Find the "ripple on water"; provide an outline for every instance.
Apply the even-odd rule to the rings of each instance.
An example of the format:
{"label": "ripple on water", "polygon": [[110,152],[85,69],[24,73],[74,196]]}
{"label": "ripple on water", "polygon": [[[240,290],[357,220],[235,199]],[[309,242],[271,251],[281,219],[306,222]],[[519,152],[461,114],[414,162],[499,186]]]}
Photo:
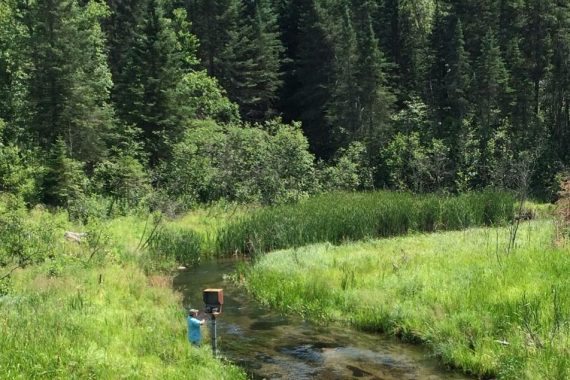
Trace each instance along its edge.
{"label": "ripple on water", "polygon": [[323,358],[320,352],[316,350],[311,344],[303,344],[298,346],[290,347],[283,347],[280,351],[287,355],[293,356],[295,358],[305,361],[311,362],[315,362],[319,363],[323,361]]}

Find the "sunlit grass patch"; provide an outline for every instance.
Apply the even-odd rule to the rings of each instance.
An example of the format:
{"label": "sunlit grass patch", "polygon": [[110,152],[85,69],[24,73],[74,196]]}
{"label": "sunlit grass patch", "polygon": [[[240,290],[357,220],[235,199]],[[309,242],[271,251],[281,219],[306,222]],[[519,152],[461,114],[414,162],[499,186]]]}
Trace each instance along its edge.
{"label": "sunlit grass patch", "polygon": [[507,254],[509,228],[482,228],[428,235],[422,234],[336,246],[322,244],[270,253],[259,258],[254,266],[246,272],[246,285],[260,300],[284,310],[295,311],[314,318],[341,320],[365,330],[387,332],[407,340],[427,343],[444,362],[480,376],[494,376],[511,379],[564,379],[570,376],[570,303],[570,248],[553,247],[553,224],[549,220],[522,224],[515,249]]}
{"label": "sunlit grass patch", "polygon": [[208,348],[198,349],[191,347],[186,338],[185,314],[181,308],[179,298],[168,286],[164,286],[164,279],[156,277],[148,278],[136,267],[111,264],[99,267],[68,266],[57,278],[45,276],[46,268],[41,266],[20,271],[14,276],[13,289],[9,296],[0,298],[0,326],[3,332],[0,336],[0,373],[8,378],[116,378],[153,378],[157,379],[202,378],[243,378],[241,371],[213,358]]}

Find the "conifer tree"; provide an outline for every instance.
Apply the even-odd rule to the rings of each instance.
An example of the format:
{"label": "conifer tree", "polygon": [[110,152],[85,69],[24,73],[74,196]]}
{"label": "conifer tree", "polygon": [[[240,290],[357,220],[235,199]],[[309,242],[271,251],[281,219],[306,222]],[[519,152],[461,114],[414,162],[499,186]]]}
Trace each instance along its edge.
{"label": "conifer tree", "polygon": [[186,1],[186,7],[191,23],[193,32],[198,38],[200,42],[199,47],[199,57],[211,76],[221,77],[220,58],[225,47],[232,32],[236,29],[238,21],[241,15],[241,1],[229,0],[195,0],[191,1]]}
{"label": "conifer tree", "polygon": [[473,84],[473,90],[476,101],[476,110],[475,115],[478,132],[479,148],[481,155],[481,161],[479,167],[479,171],[478,186],[485,186],[490,183],[493,166],[489,143],[500,126],[505,113],[500,107],[510,90],[508,87],[508,73],[505,67],[497,41],[492,30],[490,28],[482,42],[481,54],[477,62]]}
{"label": "conifer tree", "polygon": [[113,111],[109,101],[109,94],[112,84],[110,72],[107,65],[104,47],[104,37],[100,25],[100,19],[106,15],[106,7],[97,2],[89,2],[84,6],[79,6],[76,0],[48,0],[39,2],[32,7],[30,18],[31,22],[30,37],[32,71],[29,75],[29,100],[31,112],[30,124],[43,147],[49,149],[51,145],[60,139],[64,140],[70,157],[86,162],[95,162],[105,154],[105,139],[113,125]]}
{"label": "conifer tree", "polygon": [[281,56],[284,50],[280,40],[280,35],[276,17],[269,0],[257,0],[253,6],[253,10],[249,16],[243,3],[238,0],[234,0],[227,12],[242,16],[235,28],[228,31],[228,41],[220,57],[222,70],[221,83],[228,92],[230,99],[234,101],[239,105],[242,116],[251,121],[260,121],[266,119],[275,113],[274,106],[278,96],[278,90],[282,84],[281,73]]}
{"label": "conifer tree", "polygon": [[500,106],[502,98],[508,93],[508,73],[504,64],[498,44],[493,32],[489,29],[482,42],[481,54],[477,62],[476,71],[476,76],[474,82],[474,93],[477,105],[477,120],[479,127],[480,135],[483,141],[487,142],[494,128],[499,124],[501,111]]}
{"label": "conifer tree", "polygon": [[18,12],[17,2],[13,0],[6,0],[0,4],[0,116],[0,120],[4,120],[6,124],[3,129],[3,136],[10,141],[15,141],[21,134],[25,123],[22,122],[23,116],[27,114],[25,107],[25,100],[27,96],[27,90],[25,80],[25,70],[29,63],[29,37],[26,28],[21,19],[17,16]]}
{"label": "conifer tree", "polygon": [[444,79],[446,101],[443,110],[444,115],[442,127],[437,137],[446,139],[451,147],[455,147],[463,126],[463,122],[469,111],[470,106],[469,97],[470,75],[470,68],[467,55],[464,48],[464,43],[462,25],[460,20],[456,20],[455,27],[447,60],[447,70]]}
{"label": "conifer tree", "polygon": [[169,142],[174,141],[180,136],[186,117],[182,112],[187,108],[177,105],[175,94],[176,85],[180,82],[194,60],[191,43],[181,41],[178,37],[189,38],[184,35],[177,35],[173,21],[165,16],[162,2],[158,0],[147,0],[143,6],[143,15],[135,27],[133,43],[126,55],[124,67],[117,78],[115,97],[118,112],[123,122],[136,127],[142,131],[146,152],[150,154],[150,165],[156,165],[159,160],[169,156]]}
{"label": "conifer tree", "polygon": [[[570,158],[570,47],[570,6],[565,3],[561,3],[555,8],[556,25],[553,37],[553,55],[551,64],[547,78],[547,86],[544,100],[548,124],[550,126],[552,139],[556,158],[564,162],[568,162]],[[533,136],[535,140],[544,136]]]}
{"label": "conifer tree", "polygon": [[449,16],[444,4],[437,2],[430,40],[430,50],[428,75],[426,83],[426,91],[427,103],[432,110],[432,116],[435,126],[443,125],[444,119],[444,109],[446,100],[445,79],[448,71],[447,62],[449,55],[449,45],[445,42],[450,40]]}
{"label": "conifer tree", "polygon": [[358,121],[359,129],[355,137],[356,139],[377,144],[387,136],[387,128],[391,114],[394,99],[387,87],[385,75],[386,64],[377,39],[372,27],[371,14],[371,4],[367,1],[357,0],[356,4],[357,24],[359,30],[358,37],[358,53],[356,76],[358,87],[360,113]]}
{"label": "conifer tree", "polygon": [[298,43],[293,59],[289,84],[293,88],[290,96],[286,99],[287,105],[287,112],[292,120],[298,120],[302,122],[303,129],[311,144],[311,148],[317,156],[327,158],[331,156],[333,152],[331,137],[331,128],[325,116],[325,109],[331,95],[331,83],[333,76],[333,62],[334,54],[332,41],[329,39],[322,21],[319,8],[314,0],[299,0],[299,27],[297,39]]}
{"label": "conifer tree", "polygon": [[332,86],[331,98],[327,107],[327,118],[333,129],[336,148],[346,146],[355,138],[356,133],[360,128],[359,121],[361,117],[361,111],[359,95],[359,91],[357,83],[357,69],[358,55],[356,34],[353,27],[352,17],[349,6],[345,5],[341,15],[339,30],[335,36],[336,44],[335,48],[334,71],[334,78]]}

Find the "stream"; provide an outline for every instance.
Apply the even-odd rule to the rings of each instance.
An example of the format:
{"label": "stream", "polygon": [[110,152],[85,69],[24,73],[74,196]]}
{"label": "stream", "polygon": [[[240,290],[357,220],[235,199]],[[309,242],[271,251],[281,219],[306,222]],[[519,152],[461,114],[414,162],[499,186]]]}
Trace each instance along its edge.
{"label": "stream", "polygon": [[203,309],[202,290],[206,288],[224,288],[223,314],[217,319],[218,353],[245,369],[253,379],[344,379],[351,378],[383,380],[442,379],[448,380],[469,379],[461,374],[448,371],[433,358],[425,348],[400,342],[394,338],[376,334],[368,334],[348,327],[331,324],[323,326],[308,322],[297,316],[286,316],[261,305],[243,290],[224,280],[224,274],[233,273],[236,261],[221,261],[205,263],[196,268],[180,271],[174,279],[174,288],[183,294],[185,307]]}

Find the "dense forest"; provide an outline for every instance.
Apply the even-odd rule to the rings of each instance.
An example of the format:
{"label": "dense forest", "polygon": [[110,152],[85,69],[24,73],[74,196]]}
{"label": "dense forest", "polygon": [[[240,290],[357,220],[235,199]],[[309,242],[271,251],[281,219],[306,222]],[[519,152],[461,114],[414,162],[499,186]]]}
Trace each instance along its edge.
{"label": "dense forest", "polygon": [[534,196],[549,199],[556,191],[557,179],[570,164],[570,4],[561,0],[107,0],[2,0],[0,8],[0,191],[15,194],[26,202],[66,207],[78,218],[98,210],[108,213],[138,205],[175,211],[214,200],[272,203],[294,200],[307,194],[334,189],[353,190],[387,188],[417,192],[459,192],[490,187],[529,189]]}

